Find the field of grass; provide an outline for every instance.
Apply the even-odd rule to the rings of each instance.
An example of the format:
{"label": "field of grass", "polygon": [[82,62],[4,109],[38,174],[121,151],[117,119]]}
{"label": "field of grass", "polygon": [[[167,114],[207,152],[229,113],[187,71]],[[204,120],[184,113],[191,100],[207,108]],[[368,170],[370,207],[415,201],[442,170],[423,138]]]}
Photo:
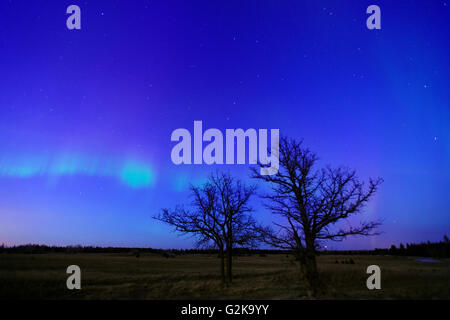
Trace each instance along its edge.
{"label": "field of grass", "polygon": [[[23,299],[307,299],[307,294],[305,285],[300,276],[299,268],[292,256],[282,255],[273,255],[261,256],[257,255],[236,257],[234,261],[234,282],[229,288],[222,285],[219,278],[219,260],[217,256],[204,254],[192,255],[181,255],[174,258],[166,258],[156,254],[144,254],[138,258],[132,255],[105,254],[0,254],[0,299]],[[328,286],[328,292],[321,299],[450,299],[450,262],[444,260],[440,263],[424,263],[408,257],[376,256],[320,256],[318,260],[319,268]],[[82,290],[67,290],[66,285],[66,267],[73,264],[80,266],[82,273]],[[373,264],[379,265],[381,269],[381,290],[368,290],[366,286],[366,267]],[[350,258],[354,259],[355,264],[336,264],[336,260],[340,262]]]}

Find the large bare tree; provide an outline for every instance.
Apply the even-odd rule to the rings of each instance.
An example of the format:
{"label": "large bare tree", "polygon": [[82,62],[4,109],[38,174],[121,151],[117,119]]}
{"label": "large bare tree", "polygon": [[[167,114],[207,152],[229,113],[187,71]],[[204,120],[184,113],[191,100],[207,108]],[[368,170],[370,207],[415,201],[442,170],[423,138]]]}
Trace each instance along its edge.
{"label": "large bare tree", "polygon": [[[230,283],[232,279],[232,253],[234,247],[247,246],[254,246],[260,237],[257,231],[261,229],[251,215],[252,210],[248,203],[255,191],[255,187],[247,185],[225,173],[211,174],[207,182],[201,186],[191,186],[190,190],[193,198],[190,211],[179,205],[175,210],[164,209],[154,218],[175,227],[176,231],[187,234],[191,234],[196,237],[198,246],[212,246],[218,249],[221,262],[220,269],[222,280]],[[226,260],[226,274],[225,271],[225,256]]]}
{"label": "large bare tree", "polygon": [[[275,227],[267,227],[262,230],[266,242],[275,247],[292,250],[295,254],[300,263],[302,272],[312,295],[317,295],[322,288],[323,283],[319,277],[316,261],[317,250],[321,240],[340,240],[352,235],[360,235],[365,236],[377,234],[376,228],[380,225],[379,221],[362,222],[352,226],[348,218],[362,212],[365,205],[374,194],[383,179],[369,180],[366,186],[357,176],[355,171],[343,167],[315,169],[318,159],[316,155],[302,145],[302,141],[281,137],[279,145],[279,159],[280,167],[278,173],[274,175],[261,175],[259,169],[252,168],[254,178],[268,182],[271,187],[271,192],[262,196],[266,199],[266,206],[275,214],[281,217],[280,221],[274,223]],[[340,222],[347,222],[345,226]]]}

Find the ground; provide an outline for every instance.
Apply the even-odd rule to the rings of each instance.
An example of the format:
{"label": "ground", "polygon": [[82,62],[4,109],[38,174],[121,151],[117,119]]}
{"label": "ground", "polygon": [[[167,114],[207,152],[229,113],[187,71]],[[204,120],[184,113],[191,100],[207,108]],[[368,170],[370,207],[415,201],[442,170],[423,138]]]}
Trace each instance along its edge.
{"label": "ground", "polygon": [[[236,257],[234,261],[234,283],[228,287],[221,285],[219,277],[219,260],[216,255],[197,254],[182,255],[167,258],[157,254],[143,254],[138,258],[133,255],[112,254],[0,254],[0,298],[49,299],[307,299],[306,287],[300,276],[299,268],[293,257],[283,254],[262,256],[256,255]],[[439,263],[430,263],[420,262],[411,257],[375,256],[347,256],[325,255],[318,257],[318,264],[322,275],[328,285],[328,291],[320,299],[450,299],[450,262],[443,260]],[[66,285],[66,268],[73,264],[80,266],[81,270],[82,290],[67,290]],[[381,267],[381,290],[368,290],[366,286],[366,267],[374,264]],[[344,264],[340,262],[351,258],[356,264]]]}

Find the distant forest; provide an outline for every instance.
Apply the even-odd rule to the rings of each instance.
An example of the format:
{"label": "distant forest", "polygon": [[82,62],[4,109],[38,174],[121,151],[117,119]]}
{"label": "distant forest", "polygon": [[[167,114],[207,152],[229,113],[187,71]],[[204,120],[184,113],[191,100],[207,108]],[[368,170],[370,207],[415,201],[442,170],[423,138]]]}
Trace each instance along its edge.
{"label": "distant forest", "polygon": [[[25,245],[15,246],[10,247],[3,245],[0,246],[0,254],[5,253],[39,254],[50,253],[65,253],[69,254],[82,253],[111,253],[132,255],[138,257],[142,254],[159,254],[167,258],[169,258],[184,254],[216,254],[219,252],[215,249],[161,249],[147,248],[83,246],[79,245],[73,246],[53,246],[30,244]],[[425,242],[417,244],[401,244],[397,248],[394,244],[389,248],[377,248],[373,250],[325,250],[319,251],[319,254],[330,255],[383,255],[406,256],[434,257],[437,258],[450,258],[450,239],[445,235],[443,240],[439,242]],[[268,254],[290,254],[288,250],[236,248],[235,248],[233,251],[234,256],[258,254],[262,256]]]}

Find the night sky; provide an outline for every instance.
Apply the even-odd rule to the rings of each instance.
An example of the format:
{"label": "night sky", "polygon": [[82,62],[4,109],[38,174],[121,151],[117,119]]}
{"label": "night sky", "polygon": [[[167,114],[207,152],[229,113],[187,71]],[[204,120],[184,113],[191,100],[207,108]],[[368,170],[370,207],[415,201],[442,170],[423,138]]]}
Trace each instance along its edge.
{"label": "night sky", "polygon": [[[450,233],[450,1],[182,1],[51,1],[1,0],[0,9],[0,242],[9,245],[30,243],[59,245],[137,246],[163,248],[190,248],[192,239],[177,236],[171,229],[152,218],[161,208],[189,202],[188,183],[201,184],[212,170],[223,170],[265,189],[250,177],[249,165],[174,165],[169,157],[174,143],[169,140],[173,129],[185,128],[193,132],[193,120],[202,120],[204,128],[280,129],[280,134],[300,139],[321,158],[320,165],[344,165],[356,169],[361,178],[381,177],[385,180],[365,211],[365,219],[383,219],[382,235],[369,238],[353,238],[327,246],[336,249],[367,249],[408,242],[435,241]],[[366,8],[373,3],[381,7],[381,30],[368,30]],[[81,7],[81,30],[68,30],[66,9],[71,3]],[[268,225],[273,217],[254,197],[255,217]]]}

